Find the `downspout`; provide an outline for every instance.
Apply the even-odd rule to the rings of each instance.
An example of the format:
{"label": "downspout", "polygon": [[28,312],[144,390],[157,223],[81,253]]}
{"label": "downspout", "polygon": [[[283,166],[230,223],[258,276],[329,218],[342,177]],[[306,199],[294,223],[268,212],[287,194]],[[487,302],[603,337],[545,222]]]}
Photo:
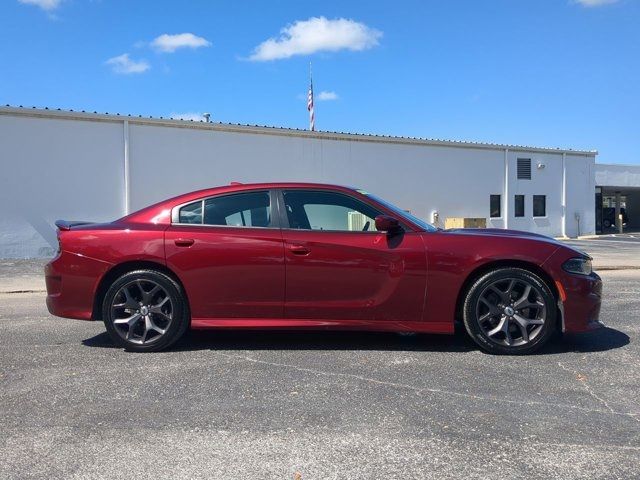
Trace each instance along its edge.
{"label": "downspout", "polygon": [[562,153],[562,203],[562,218],[561,231],[562,237],[567,237],[567,228],[566,230],[567,222],[567,208],[566,193],[567,189],[566,164],[566,153]]}
{"label": "downspout", "polygon": [[504,153],[504,203],[503,201],[504,209],[504,229],[509,229],[509,166],[508,155],[509,151],[508,148],[505,148]]}
{"label": "downspout", "polygon": [[124,145],[124,215],[128,215],[130,211],[130,177],[129,173],[130,169],[129,164],[129,124],[128,120],[125,120],[123,125]]}

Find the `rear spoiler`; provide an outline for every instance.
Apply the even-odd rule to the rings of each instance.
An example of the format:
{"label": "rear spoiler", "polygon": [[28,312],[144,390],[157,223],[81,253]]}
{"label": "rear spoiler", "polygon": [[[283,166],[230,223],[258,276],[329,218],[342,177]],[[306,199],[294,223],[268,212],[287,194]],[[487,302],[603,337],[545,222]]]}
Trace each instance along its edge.
{"label": "rear spoiler", "polygon": [[93,223],[95,222],[78,221],[74,221],[58,220],[54,223],[58,229],[62,231],[67,231],[74,227]]}

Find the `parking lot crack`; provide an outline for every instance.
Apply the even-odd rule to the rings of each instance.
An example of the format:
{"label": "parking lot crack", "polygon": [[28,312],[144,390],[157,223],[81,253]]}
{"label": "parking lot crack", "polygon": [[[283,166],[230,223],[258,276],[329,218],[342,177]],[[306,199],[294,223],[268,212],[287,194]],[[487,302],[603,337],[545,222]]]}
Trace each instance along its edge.
{"label": "parking lot crack", "polygon": [[561,362],[557,362],[558,366],[562,369],[570,373],[580,384],[587,393],[590,396],[606,408],[610,413],[618,415],[624,415],[629,417],[635,420],[640,422],[636,414],[631,413],[619,412],[612,408],[606,400],[594,392],[590,385],[586,382],[586,377],[578,372],[571,369],[565,365]]}
{"label": "parking lot crack", "polygon": [[[398,389],[409,390],[416,392],[454,397],[461,397],[486,402],[506,403],[524,406],[540,406],[562,408],[583,411],[588,413],[609,414],[626,417],[638,421],[637,414],[616,411],[589,389],[588,393],[596,399],[606,408],[597,409],[567,404],[539,401],[525,401],[476,395],[442,389],[422,387],[401,383],[387,381],[350,373],[340,372],[331,372],[288,364],[263,360],[243,355],[228,354],[217,351],[216,353],[227,358],[280,368],[286,368],[315,375],[345,378]],[[565,370],[571,371],[564,366],[559,366]]]}

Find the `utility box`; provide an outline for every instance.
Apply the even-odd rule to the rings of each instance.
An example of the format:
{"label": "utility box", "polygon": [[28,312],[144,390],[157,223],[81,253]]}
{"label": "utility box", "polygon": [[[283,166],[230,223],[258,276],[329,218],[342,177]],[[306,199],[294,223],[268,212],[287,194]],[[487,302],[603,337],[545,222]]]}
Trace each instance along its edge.
{"label": "utility box", "polygon": [[455,217],[445,218],[445,229],[456,228],[486,228],[486,218],[471,218]]}

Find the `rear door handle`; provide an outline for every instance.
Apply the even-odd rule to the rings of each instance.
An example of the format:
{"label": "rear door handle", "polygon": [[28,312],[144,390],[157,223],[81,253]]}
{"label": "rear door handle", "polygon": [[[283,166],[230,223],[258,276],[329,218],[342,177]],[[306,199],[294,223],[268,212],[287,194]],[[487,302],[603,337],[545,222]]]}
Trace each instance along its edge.
{"label": "rear door handle", "polygon": [[188,247],[193,245],[194,243],[194,239],[184,238],[178,238],[174,240],[175,245],[181,247]]}
{"label": "rear door handle", "polygon": [[290,252],[295,255],[304,256],[308,255],[310,253],[310,249],[307,247],[303,245],[295,244],[293,244],[288,246]]}

